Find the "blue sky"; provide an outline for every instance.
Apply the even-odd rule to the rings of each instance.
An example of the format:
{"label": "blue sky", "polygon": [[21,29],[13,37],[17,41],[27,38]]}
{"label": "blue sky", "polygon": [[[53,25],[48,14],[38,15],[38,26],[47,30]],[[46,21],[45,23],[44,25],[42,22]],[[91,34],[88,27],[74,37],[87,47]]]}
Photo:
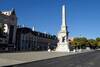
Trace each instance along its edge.
{"label": "blue sky", "polygon": [[[62,0],[0,0],[0,10],[11,10],[9,9],[14,8],[16,9],[16,13],[18,18],[18,24],[24,25],[29,27],[32,28],[32,26],[35,26],[35,29],[38,31],[51,33],[49,34],[56,34],[60,31],[61,21],[61,10]],[[67,15],[66,20],[67,18],[68,29],[70,33],[70,37],[73,37],[84,36],[88,38],[95,38],[100,36],[100,30],[99,32],[100,22],[100,0],[68,0],[64,1],[66,2],[66,10],[67,14],[65,15]]]}

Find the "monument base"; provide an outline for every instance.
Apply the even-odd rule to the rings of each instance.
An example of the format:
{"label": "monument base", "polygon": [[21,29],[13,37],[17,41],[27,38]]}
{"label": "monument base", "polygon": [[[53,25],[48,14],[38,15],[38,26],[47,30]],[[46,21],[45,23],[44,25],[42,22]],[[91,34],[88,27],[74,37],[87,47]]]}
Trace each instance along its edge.
{"label": "monument base", "polygon": [[69,43],[58,43],[58,45],[56,49],[57,52],[70,52],[70,50],[68,44]]}

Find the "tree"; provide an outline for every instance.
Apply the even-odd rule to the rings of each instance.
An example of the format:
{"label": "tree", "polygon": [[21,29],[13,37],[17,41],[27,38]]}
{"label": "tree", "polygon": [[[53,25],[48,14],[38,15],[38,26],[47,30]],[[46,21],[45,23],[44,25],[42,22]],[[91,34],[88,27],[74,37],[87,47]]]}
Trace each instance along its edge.
{"label": "tree", "polygon": [[91,49],[95,49],[97,45],[97,44],[96,40],[92,39],[89,39],[88,42]]}
{"label": "tree", "polygon": [[100,48],[100,42],[97,42],[97,47]]}
{"label": "tree", "polygon": [[97,37],[96,40],[98,42],[100,42],[100,37]]}
{"label": "tree", "polygon": [[97,37],[96,39],[97,47],[99,47],[100,49],[100,37]]}
{"label": "tree", "polygon": [[71,43],[71,45],[72,45],[76,48],[81,49],[79,48],[85,49],[86,45],[87,47],[88,42],[87,38],[83,37],[76,37],[76,39],[75,37]]}

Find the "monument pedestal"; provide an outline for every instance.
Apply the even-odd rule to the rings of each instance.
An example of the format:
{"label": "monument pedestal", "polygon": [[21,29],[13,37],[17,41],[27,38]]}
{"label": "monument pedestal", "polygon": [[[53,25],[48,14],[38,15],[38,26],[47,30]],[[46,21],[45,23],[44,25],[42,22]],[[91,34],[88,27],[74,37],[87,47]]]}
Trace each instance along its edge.
{"label": "monument pedestal", "polygon": [[57,52],[70,52],[69,48],[68,43],[58,43],[58,45],[56,49]]}

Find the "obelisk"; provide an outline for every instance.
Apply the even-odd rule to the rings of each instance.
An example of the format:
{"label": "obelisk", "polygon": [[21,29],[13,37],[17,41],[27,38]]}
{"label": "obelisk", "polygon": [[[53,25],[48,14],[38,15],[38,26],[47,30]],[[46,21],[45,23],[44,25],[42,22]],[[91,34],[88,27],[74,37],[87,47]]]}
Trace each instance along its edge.
{"label": "obelisk", "polygon": [[58,36],[59,43],[58,41],[56,51],[61,52],[69,52],[70,51],[69,48],[68,37],[68,33],[66,21],[66,13],[65,4],[63,4],[62,7],[62,23],[60,33],[59,31],[57,38]]}

